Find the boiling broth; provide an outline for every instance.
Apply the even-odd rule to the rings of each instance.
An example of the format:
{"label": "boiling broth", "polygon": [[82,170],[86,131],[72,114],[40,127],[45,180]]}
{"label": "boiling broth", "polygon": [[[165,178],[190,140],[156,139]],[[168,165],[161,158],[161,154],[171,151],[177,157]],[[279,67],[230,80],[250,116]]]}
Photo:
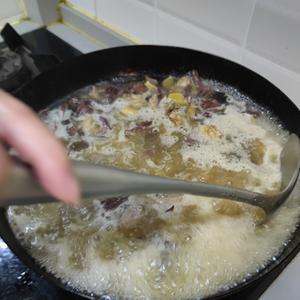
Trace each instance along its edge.
{"label": "boiling broth", "polygon": [[[278,211],[268,218],[260,208],[227,200],[176,194],[172,195],[156,194],[103,199],[85,199],[79,207],[71,207],[60,204],[51,204],[9,208],[8,215],[12,228],[24,246],[35,259],[50,272],[75,288],[99,295],[106,294],[127,299],[188,299],[208,296],[230,288],[245,280],[263,268],[280,254],[295,229],[300,214],[298,184],[289,199]],[[183,76],[169,76],[162,79],[146,78],[138,80],[103,82],[87,87],[64,99],[56,105],[41,112],[41,118],[45,123],[65,145],[71,158],[90,161],[149,174],[233,186],[267,194],[280,190],[281,178],[279,157],[288,134],[270,113],[233,89],[201,78],[194,70]]]}

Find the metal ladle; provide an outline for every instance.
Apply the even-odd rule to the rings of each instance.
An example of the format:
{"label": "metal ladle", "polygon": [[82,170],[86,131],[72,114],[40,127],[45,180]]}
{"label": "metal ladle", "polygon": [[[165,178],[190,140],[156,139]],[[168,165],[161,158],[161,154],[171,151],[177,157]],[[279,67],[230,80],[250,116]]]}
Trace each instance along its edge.
{"label": "metal ladle", "polygon": [[[147,175],[135,172],[78,161],[73,161],[73,166],[81,187],[81,191],[83,198],[95,197],[128,195],[135,194],[164,193],[182,193],[219,198],[223,198],[253,205],[262,208],[268,214],[278,208],[288,197],[292,191],[296,183],[299,174],[300,164],[300,144],[297,135],[291,133],[281,153],[280,157],[282,180],[281,192],[271,195],[266,195],[232,187],[216,185],[198,182],[187,181]],[[6,200],[1,202],[2,206],[15,205],[25,205],[41,203],[54,202],[54,198],[50,196],[45,192],[34,178],[22,164],[15,164],[13,170],[12,175],[8,183],[1,192],[1,198]]]}

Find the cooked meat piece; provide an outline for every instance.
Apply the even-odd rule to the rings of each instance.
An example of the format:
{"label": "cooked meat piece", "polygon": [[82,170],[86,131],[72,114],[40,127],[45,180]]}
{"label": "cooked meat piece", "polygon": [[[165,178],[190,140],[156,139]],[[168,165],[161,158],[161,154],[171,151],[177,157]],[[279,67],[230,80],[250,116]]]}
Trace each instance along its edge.
{"label": "cooked meat piece", "polygon": [[191,72],[191,76],[194,84],[197,88],[198,90],[198,94],[203,96],[205,95],[209,95],[211,92],[210,88],[203,82],[203,80],[199,74],[200,73],[196,70],[194,70]]}
{"label": "cooked meat piece", "polygon": [[112,129],[112,128],[108,120],[102,116],[99,117],[99,118],[102,123],[103,123],[104,127],[109,128],[107,129]]}
{"label": "cooked meat piece", "polygon": [[152,125],[152,121],[142,121],[144,122],[139,122],[141,123],[137,124],[137,128],[138,127],[142,129],[143,129]]}
{"label": "cooked meat piece", "polygon": [[207,109],[213,109],[221,106],[222,105],[218,100],[214,99],[206,99],[201,102],[201,107],[206,110]]}
{"label": "cooked meat piece", "polygon": [[221,92],[214,92],[212,96],[212,98],[218,101],[219,103],[223,104],[227,102],[227,95],[225,93]]}
{"label": "cooked meat piece", "polygon": [[105,89],[105,95],[109,101],[110,103],[114,101],[119,95],[120,90],[115,86],[110,86]]}
{"label": "cooked meat piece", "polygon": [[70,150],[76,151],[80,151],[89,147],[89,144],[87,142],[83,141],[79,141],[72,143],[70,146]]}
{"label": "cooked meat piece", "polygon": [[74,126],[67,128],[67,132],[70,136],[74,136],[77,132],[78,134],[78,129]]}
{"label": "cooked meat piece", "polygon": [[106,199],[102,201],[101,202],[105,210],[113,210],[120,206],[123,203],[128,200],[128,197],[116,197],[112,198]]}
{"label": "cooked meat piece", "polygon": [[93,108],[91,106],[91,101],[89,100],[80,100],[79,105],[78,103],[77,109],[76,111],[77,115],[88,114],[86,113],[91,113],[93,112]]}
{"label": "cooked meat piece", "polygon": [[142,82],[136,82],[138,83],[134,83],[131,88],[131,92],[135,94],[141,94],[145,92],[146,92],[147,89],[144,83]]}
{"label": "cooked meat piece", "polygon": [[80,101],[78,98],[73,97],[73,98],[70,99],[66,101],[62,104],[62,106],[64,109],[68,109],[74,112],[76,112],[76,111],[78,107],[78,105]]}
{"label": "cooked meat piece", "polygon": [[68,125],[70,122],[70,120],[66,119],[68,120],[64,120],[60,123],[63,125]]}
{"label": "cooked meat piece", "polygon": [[172,212],[174,209],[174,205],[173,205],[164,212]]}

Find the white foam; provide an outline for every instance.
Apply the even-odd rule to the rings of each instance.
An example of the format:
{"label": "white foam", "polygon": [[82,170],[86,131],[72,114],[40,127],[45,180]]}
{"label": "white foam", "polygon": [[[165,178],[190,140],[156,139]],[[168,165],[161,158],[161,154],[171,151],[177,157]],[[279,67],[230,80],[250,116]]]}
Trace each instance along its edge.
{"label": "white foam", "polygon": [[[165,232],[162,238],[155,238],[150,241],[147,247],[133,253],[128,259],[107,261],[99,258],[91,245],[89,247],[84,271],[77,270],[71,267],[68,261],[68,254],[72,251],[67,239],[62,239],[51,243],[51,247],[47,247],[48,251],[47,256],[37,257],[47,269],[68,282],[75,287],[84,289],[100,295],[104,290],[117,297],[136,299],[186,299],[197,296],[203,297],[213,294],[228,285],[237,282],[258,270],[277,254],[282,245],[289,237],[291,229],[298,220],[299,211],[299,199],[291,198],[263,228],[257,233],[251,218],[245,216],[240,218],[222,217],[215,218],[212,209],[214,200],[189,195],[185,195],[173,213],[176,215],[184,205],[197,204],[205,216],[211,214],[212,219],[201,224],[192,225],[190,234],[191,239],[187,244],[177,246],[175,252],[169,252],[171,264],[176,264],[179,273],[174,272],[173,286],[161,268],[162,260],[162,254],[165,250],[164,240],[172,241],[172,236]],[[18,230],[34,233],[36,220],[12,217],[18,221]],[[137,206],[144,202],[143,197],[132,197],[127,206]],[[40,239],[33,247],[48,246],[49,241]],[[95,223],[107,223],[107,220],[103,219],[99,209]],[[121,214],[117,214],[108,223],[114,226]],[[164,203],[155,205],[162,210]],[[161,280],[156,283],[155,278],[161,276]],[[166,288],[168,284],[170,293],[166,293]],[[12,207],[9,214],[13,215]]]}

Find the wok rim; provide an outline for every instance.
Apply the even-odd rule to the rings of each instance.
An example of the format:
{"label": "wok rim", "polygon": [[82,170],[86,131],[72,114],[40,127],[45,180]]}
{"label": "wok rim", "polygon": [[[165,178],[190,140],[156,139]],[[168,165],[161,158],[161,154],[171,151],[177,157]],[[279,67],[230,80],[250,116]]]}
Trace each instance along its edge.
{"label": "wok rim", "polygon": [[[65,283],[59,278],[50,273],[35,260],[21,244],[14,234],[8,221],[7,214],[7,208],[0,208],[0,236],[16,256],[28,267],[37,273],[41,275],[50,282],[61,289],[86,299],[103,299],[101,298],[109,295],[96,296],[96,295],[91,296],[89,292],[79,290]],[[243,282],[241,282],[234,286],[227,289],[201,299],[205,300],[222,299],[236,294],[265,276],[279,268],[284,269],[288,264],[300,250],[300,218],[296,227],[286,245],[279,254],[276,261],[271,261],[262,269],[257,273],[253,274]],[[37,81],[42,77],[55,72],[60,69],[62,65],[66,66],[76,60],[81,59],[84,57],[101,55],[101,53],[114,51],[114,49],[143,48],[176,49],[180,51],[184,51],[194,53],[200,53],[234,65],[242,70],[263,81],[272,87],[276,92],[280,92],[291,108],[297,110],[299,115],[299,109],[281,90],[268,80],[254,71],[240,64],[224,58],[205,52],[181,47],[152,45],[130,45],[111,48],[97,51],[73,58],[56,66],[52,69],[39,75],[19,90],[17,94],[18,95],[22,96],[23,92],[30,88],[31,83]]]}

